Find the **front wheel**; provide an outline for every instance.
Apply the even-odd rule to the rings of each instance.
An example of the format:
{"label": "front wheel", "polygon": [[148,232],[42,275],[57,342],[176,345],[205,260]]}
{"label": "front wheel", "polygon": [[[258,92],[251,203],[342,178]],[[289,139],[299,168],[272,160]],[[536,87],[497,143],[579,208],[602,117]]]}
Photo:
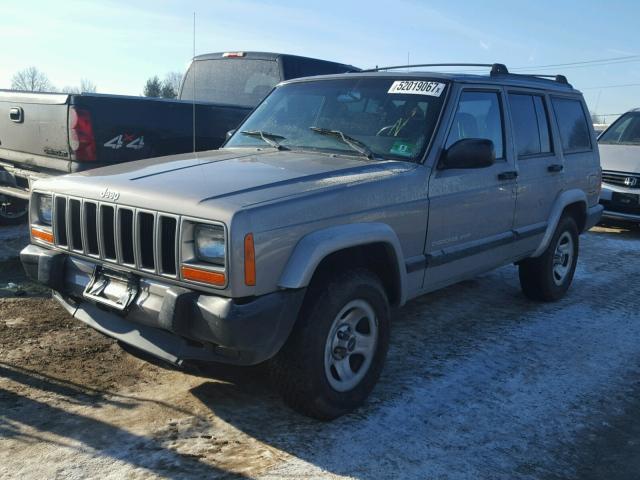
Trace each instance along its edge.
{"label": "front wheel", "polygon": [[579,248],[579,241],[578,230],[575,220],[571,217],[566,216],[561,218],[548,247],[540,257],[525,260],[519,264],[519,274],[522,291],[530,299],[541,301],[556,301],[564,296],[571,284],[577,264]]}
{"label": "front wheel", "polygon": [[6,197],[0,196],[0,225],[15,225],[27,222],[28,210],[28,201],[11,197]]}
{"label": "front wheel", "polygon": [[357,269],[338,274],[335,279],[312,284],[292,334],[283,348],[272,362],[272,378],[287,404],[301,413],[322,420],[329,420],[349,412],[363,404],[377,382],[383,366],[389,342],[389,307],[387,297],[379,279],[368,270]]}

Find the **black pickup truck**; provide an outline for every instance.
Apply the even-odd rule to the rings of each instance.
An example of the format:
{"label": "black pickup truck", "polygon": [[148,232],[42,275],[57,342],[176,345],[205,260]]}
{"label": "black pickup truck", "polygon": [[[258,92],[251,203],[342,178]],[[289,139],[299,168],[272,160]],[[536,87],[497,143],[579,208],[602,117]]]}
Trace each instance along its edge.
{"label": "black pickup truck", "polygon": [[227,132],[235,128],[254,107],[282,80],[307,76],[358,71],[353,66],[321,60],[284,54],[257,52],[226,52],[196,56],[185,75],[177,100],[101,94],[79,94],[35,93],[0,90],[0,224],[20,223],[26,216],[30,187],[37,178],[85,170],[105,165],[179,153],[216,149],[223,143]]}

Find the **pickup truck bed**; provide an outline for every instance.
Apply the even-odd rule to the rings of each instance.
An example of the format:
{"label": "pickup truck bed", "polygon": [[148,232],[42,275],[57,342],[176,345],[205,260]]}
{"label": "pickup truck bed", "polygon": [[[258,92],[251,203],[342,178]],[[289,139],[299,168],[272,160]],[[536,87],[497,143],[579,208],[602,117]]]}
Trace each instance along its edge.
{"label": "pickup truck bed", "polygon": [[[75,95],[13,92],[1,91],[0,96],[0,195],[28,200],[31,182],[41,177],[84,170],[110,164],[191,151],[194,141],[192,130],[194,106],[191,102],[128,96],[89,94]],[[234,128],[253,109],[249,107],[204,103],[195,103],[196,126],[195,147],[197,151],[217,149],[224,141],[226,132]],[[74,142],[79,143],[74,150]]]}

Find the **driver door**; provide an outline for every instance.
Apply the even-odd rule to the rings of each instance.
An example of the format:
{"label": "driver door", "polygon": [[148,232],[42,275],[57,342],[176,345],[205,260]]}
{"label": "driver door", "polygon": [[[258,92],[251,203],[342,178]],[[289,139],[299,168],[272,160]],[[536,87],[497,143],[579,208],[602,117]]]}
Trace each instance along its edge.
{"label": "driver door", "polygon": [[445,148],[464,138],[480,138],[492,140],[496,151],[496,162],[489,167],[469,169],[433,169],[429,182],[429,196],[430,200],[427,237],[425,247],[427,266],[425,273],[424,290],[433,290],[456,282],[505,263],[511,256],[509,245],[513,239],[513,225],[516,200],[516,183],[517,175],[513,153],[507,146],[508,123],[505,119],[503,106],[505,102],[503,90],[495,87],[477,88],[461,89],[457,102],[457,107],[449,125]]}

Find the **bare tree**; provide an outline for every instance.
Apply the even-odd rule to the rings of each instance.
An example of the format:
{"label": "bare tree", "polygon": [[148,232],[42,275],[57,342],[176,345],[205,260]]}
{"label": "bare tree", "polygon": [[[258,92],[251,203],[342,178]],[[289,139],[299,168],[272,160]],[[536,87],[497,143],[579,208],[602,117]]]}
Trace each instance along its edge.
{"label": "bare tree", "polygon": [[81,89],[79,87],[75,86],[64,86],[60,91],[60,92],[70,94],[79,94],[81,93]]}
{"label": "bare tree", "polygon": [[95,84],[91,81],[83,78],[80,83],[80,86],[66,86],[61,89],[61,92],[69,94],[94,93],[96,92],[97,88]]}
{"label": "bare tree", "polygon": [[97,87],[95,83],[94,84],[91,80],[84,78],[82,78],[80,84],[80,88],[81,92],[91,93],[95,93],[97,91]]}
{"label": "bare tree", "polygon": [[163,82],[163,86],[167,87],[171,87],[171,89],[177,95],[179,93],[180,87],[182,81],[183,75],[181,72],[173,71],[166,74]]}
{"label": "bare tree", "polygon": [[36,92],[51,91],[55,89],[46,75],[35,67],[31,66],[18,72],[12,77],[12,89],[25,91]]}

